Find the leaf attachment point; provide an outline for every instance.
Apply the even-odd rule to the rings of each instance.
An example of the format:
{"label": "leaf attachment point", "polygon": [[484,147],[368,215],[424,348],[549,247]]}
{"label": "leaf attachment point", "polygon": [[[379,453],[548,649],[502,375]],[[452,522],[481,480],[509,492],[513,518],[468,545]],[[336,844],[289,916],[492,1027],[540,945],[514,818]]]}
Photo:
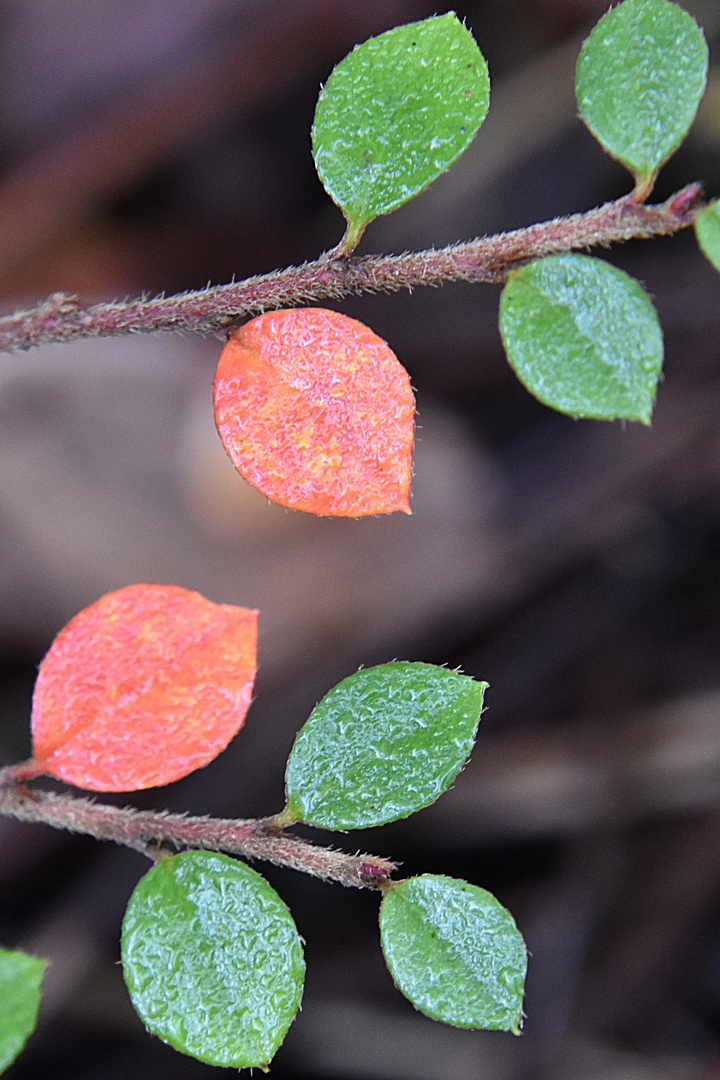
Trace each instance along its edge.
{"label": "leaf attachment point", "polygon": [[417,1009],[434,1019],[457,1027],[495,1029],[520,1033],[527,954],[523,940],[511,915],[489,892],[460,880],[439,875],[424,875],[399,882],[388,891],[381,905],[380,916],[381,943],[386,962],[396,985]]}
{"label": "leaf attachment point", "polygon": [[124,975],[133,1004],[149,1030],[180,1051],[208,1064],[237,1068],[266,1067],[282,1042],[300,1005],[304,975],[304,962],[300,938],[288,909],[269,883],[252,869],[224,855],[203,851],[190,851],[161,861],[140,880],[132,895],[122,925],[122,959]]}
{"label": "leaf attachment point", "polygon": [[0,1073],[4,1072],[20,1053],[36,1025],[40,1001],[41,985],[47,962],[19,951],[0,949]]}
{"label": "leaf attachment point", "polygon": [[232,335],[220,357],[215,383],[215,417],[220,437],[235,467],[246,480],[280,505],[321,515],[355,517],[400,511],[410,514],[409,498],[414,430],[414,401],[409,376],[387,344],[363,324],[337,312],[317,307],[274,311],[251,320]]}
{"label": "leaf attachment point", "polygon": [[684,138],[692,123],[705,89],[708,63],[708,48],[702,31],[687,12],[668,0],[624,0],[602,17],[582,47],[576,69],[576,94],[580,114],[587,126],[608,152],[628,168],[635,176],[638,193],[645,197],[651,190],[655,174]]}
{"label": "leaf attachment point", "polygon": [[40,666],[33,699],[32,722],[34,761],[38,771],[83,788],[98,791],[130,791],[168,784],[209,763],[224,749],[243,724],[249,706],[256,667],[257,611],[212,603],[199,594],[177,586],[138,583],[105,595],[74,617],[58,635]]}
{"label": "leaf attachment point", "polygon": [[377,826],[409,815],[435,801],[455,779],[473,747],[486,684],[437,666],[420,663],[396,662],[358,671],[335,686],[319,703],[297,736],[288,763],[286,780],[289,818],[327,829],[350,829]]}
{"label": "leaf attachment point", "polygon": [[544,404],[573,416],[600,419],[627,418],[649,423],[663,356],[662,332],[652,303],[636,281],[606,261],[579,254],[569,254],[544,257],[512,272],[503,291],[500,307],[500,328],[508,359],[522,384]]}
{"label": "leaf attachment point", "polygon": [[312,131],[313,153],[318,174],[327,192],[343,212],[349,225],[344,247],[351,251],[368,222],[403,205],[443,173],[470,144],[486,115],[489,101],[488,66],[468,30],[452,12],[392,29],[358,46],[335,67],[319,97]]}

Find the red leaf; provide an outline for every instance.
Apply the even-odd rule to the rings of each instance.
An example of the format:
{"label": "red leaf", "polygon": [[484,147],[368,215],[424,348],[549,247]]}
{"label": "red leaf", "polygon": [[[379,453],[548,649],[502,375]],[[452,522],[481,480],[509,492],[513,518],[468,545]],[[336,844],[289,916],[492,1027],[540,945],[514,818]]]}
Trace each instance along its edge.
{"label": "red leaf", "polygon": [[221,355],[215,382],[215,417],[221,439],[237,470],[253,485],[280,505],[324,515],[361,516],[399,511],[408,513],[412,458],[414,403],[409,377],[387,344],[363,324],[342,314],[319,308],[273,311],[250,321],[233,334]]}
{"label": "red leaf", "polygon": [[34,761],[37,771],[95,791],[129,791],[167,784],[209,763],[222,751],[242,726],[250,701],[256,666],[257,612],[239,607],[214,604],[195,592],[169,585],[137,584],[107,594],[75,616],[58,635],[41,664],[34,692],[32,715]]}

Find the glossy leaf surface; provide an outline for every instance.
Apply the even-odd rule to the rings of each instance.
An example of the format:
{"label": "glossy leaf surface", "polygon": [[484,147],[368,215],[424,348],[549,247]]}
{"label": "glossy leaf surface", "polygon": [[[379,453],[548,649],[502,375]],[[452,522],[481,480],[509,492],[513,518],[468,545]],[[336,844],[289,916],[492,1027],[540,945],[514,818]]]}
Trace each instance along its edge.
{"label": "glossy leaf surface", "polygon": [[129,791],[170,783],[215,759],[241,727],[249,705],[256,667],[257,611],[212,603],[197,593],[176,586],[137,584],[109,593],[76,615],[57,636],[40,667],[33,700],[32,721],[34,757],[41,771],[77,786],[98,791]]}
{"label": "glossy leaf surface", "polygon": [[323,515],[361,516],[398,511],[408,512],[414,430],[414,401],[408,375],[386,343],[363,324],[339,313],[317,307],[275,311],[255,318],[233,333],[220,358],[215,383],[215,415],[219,434],[235,467],[253,485],[280,505]]}
{"label": "glossy leaf surface", "polygon": [[318,101],[312,133],[315,163],[322,183],[356,233],[376,216],[392,211],[412,198],[443,173],[472,141],[488,110],[489,86],[487,66],[472,36],[452,12],[387,31],[355,48],[331,73]]}
{"label": "glossy leaf surface", "polygon": [[702,32],[689,14],[669,0],[623,0],[600,20],[581,50],[576,73],[576,92],[580,115],[596,138],[641,181],[649,179],[678,146],[692,123],[705,89],[708,60],[707,46]]}
{"label": "glossy leaf surface", "polygon": [[47,962],[19,951],[0,949],[0,1073],[4,1072],[20,1053],[36,1025],[40,1001],[41,985]]}
{"label": "glossy leaf surface", "polygon": [[499,1029],[519,1034],[522,1024],[522,1005],[527,958],[524,942],[511,915],[489,892],[460,880],[438,875],[423,875],[397,883],[385,896],[380,911],[381,942],[387,965],[398,988],[418,1009],[432,1018],[458,1027]]}
{"label": "glossy leaf surface", "polygon": [[601,419],[626,418],[649,423],[663,356],[662,332],[653,305],[637,282],[605,261],[576,253],[542,258],[512,272],[503,291],[500,308],[500,327],[508,360],[525,387],[545,404],[573,416]]}
{"label": "glossy leaf surface", "polygon": [[300,1005],[304,975],[304,962],[300,938],[287,907],[265,879],[245,865],[223,855],[204,851],[190,851],[162,860],[141,879],[131,896],[122,927],[122,959],[124,974],[132,1002],[148,1029],[178,1050],[207,1063],[235,1068],[266,1067],[279,1047]]}
{"label": "glossy leaf surface", "polygon": [[696,235],[701,249],[710,262],[714,265],[716,269],[720,270],[720,204],[717,200],[703,210],[696,219],[695,224]]}
{"label": "glossy leaf surface", "polygon": [[351,829],[379,825],[408,815],[433,802],[453,782],[473,747],[486,684],[430,664],[397,662],[362,670],[339,683],[322,699],[298,735],[288,762],[286,782],[289,814],[299,820],[327,829]]}

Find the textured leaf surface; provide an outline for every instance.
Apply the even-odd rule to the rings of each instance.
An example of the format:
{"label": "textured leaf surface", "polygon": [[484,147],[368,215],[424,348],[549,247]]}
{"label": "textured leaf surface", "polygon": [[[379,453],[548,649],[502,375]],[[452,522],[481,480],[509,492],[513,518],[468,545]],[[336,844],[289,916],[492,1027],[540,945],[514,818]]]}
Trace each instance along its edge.
{"label": "textured leaf surface", "polygon": [[58,635],[40,666],[33,699],[32,722],[34,759],[43,772],[75,785],[97,791],[129,791],[170,783],[215,759],[241,727],[249,705],[256,667],[257,611],[212,603],[197,593],[176,586],[137,584],[109,593],[76,615]]}
{"label": "textured leaf surface", "polygon": [[522,1005],[527,958],[524,942],[510,914],[489,892],[460,880],[438,875],[424,875],[399,882],[386,895],[380,909],[381,942],[387,965],[398,988],[418,1009],[432,1018],[458,1027],[500,1029],[519,1034],[522,1024]]}
{"label": "textured leaf surface", "polygon": [[574,416],[601,419],[626,418],[649,422],[663,358],[662,332],[652,303],[636,281],[605,261],[577,254],[544,257],[512,273],[503,291],[500,308],[500,327],[509,362],[522,382],[542,403]]}
{"label": "textured leaf surface", "polygon": [[315,163],[323,185],[356,231],[375,217],[400,207],[443,173],[471,142],[486,115],[489,99],[488,67],[471,35],[452,12],[390,30],[355,48],[332,72],[318,100],[312,134]]}
{"label": "textured leaf surface", "polygon": [[702,211],[696,219],[695,224],[696,235],[702,251],[716,269],[720,270],[720,203],[715,201]]}
{"label": "textured leaf surface", "polygon": [[287,765],[288,814],[313,825],[331,829],[351,829],[379,825],[408,815],[433,802],[453,782],[473,747],[486,684],[446,669],[422,663],[397,662],[362,670],[339,683],[322,699],[298,735]]}
{"label": "textured leaf surface", "polygon": [[238,1068],[266,1066],[278,1049],[299,1007],[304,976],[304,963],[300,938],[288,909],[272,887],[256,871],[224,855],[201,851],[190,851],[161,861],[142,878],[132,895],[122,926],[122,958],[124,974],[132,1002],[149,1030],[180,1051],[210,1064]]}
{"label": "textured leaf surface", "polygon": [[318,308],[273,311],[250,321],[231,337],[220,358],[215,383],[215,416],[220,437],[237,470],[254,486],[281,505],[318,514],[338,516],[361,516],[398,511],[408,512],[413,443],[414,401],[408,375],[386,343],[360,322],[336,312]]}
{"label": "textured leaf surface", "polygon": [[689,14],[668,0],[623,0],[600,20],[581,50],[576,73],[576,92],[580,114],[590,130],[608,151],[630,169],[639,180],[649,179],[681,142],[692,123],[706,84],[708,51],[702,32]]}
{"label": "textured leaf surface", "polygon": [[0,1073],[5,1071],[22,1050],[36,1024],[40,1000],[41,983],[47,962],[18,951],[0,949]]}

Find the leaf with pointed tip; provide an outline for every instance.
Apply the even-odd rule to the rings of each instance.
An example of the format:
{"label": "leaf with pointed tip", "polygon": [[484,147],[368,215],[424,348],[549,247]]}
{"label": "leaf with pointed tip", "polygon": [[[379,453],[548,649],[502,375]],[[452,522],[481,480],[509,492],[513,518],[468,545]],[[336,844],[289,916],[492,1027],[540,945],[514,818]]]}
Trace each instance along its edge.
{"label": "leaf with pointed tip", "polygon": [[423,875],[393,884],[385,896],[380,909],[381,943],[386,962],[396,985],[417,1009],[434,1019],[457,1027],[495,1029],[520,1033],[527,954],[523,940],[511,915],[489,892],[460,880],[439,875]]}
{"label": "leaf with pointed tip", "polygon": [[247,866],[224,855],[206,851],[188,851],[161,861],[140,880],[132,895],[123,922],[121,951],[124,975],[133,1004],[149,1030],[180,1051],[208,1064],[236,1068],[266,1067],[281,1044],[300,1005],[304,975],[304,962],[300,937],[286,905],[263,877]]}
{"label": "leaf with pointed tip", "polygon": [[32,718],[34,765],[38,773],[48,774],[80,787],[98,791],[129,791],[167,784],[209,763],[224,749],[243,724],[249,706],[256,667],[257,611],[212,603],[199,594],[173,585],[135,584],[103,596],[73,618],[58,635],[40,666],[33,699]]}
{"label": "leaf with pointed tip", "polygon": [[602,17],[582,47],[576,70],[576,92],[580,115],[590,130],[606,149],[634,174],[639,184],[647,183],[682,141],[693,121],[707,82],[708,50],[702,31],[688,13],[668,0],[624,0]]}
{"label": "leaf with pointed tip", "polygon": [[271,311],[248,322],[231,336],[220,357],[215,383],[215,417],[221,440],[235,467],[247,481],[280,505],[321,515],[357,517],[399,511],[408,513],[414,431],[414,401],[409,376],[387,344],[363,324],[340,313],[318,307]]}
{"label": "leaf with pointed tip", "polygon": [[579,254],[563,254],[536,260],[511,273],[502,294],[500,309],[500,328],[508,360],[524,386],[544,404],[573,416],[600,419],[627,418],[649,423],[663,356],[662,332],[653,305],[641,287],[628,275],[603,260]]}
{"label": "leaf with pointed tip", "polygon": [[696,236],[701,250],[716,269],[720,270],[720,203],[716,200],[706,207],[697,217],[695,221]]}
{"label": "leaf with pointed tip", "polygon": [[315,114],[312,135],[315,164],[324,187],[343,212],[354,240],[374,217],[388,213],[410,200],[444,172],[469,145],[486,116],[489,100],[488,66],[468,30],[452,12],[392,29],[358,46],[335,67],[320,95]]}
{"label": "leaf with pointed tip", "polygon": [[380,825],[409,815],[435,801],[455,779],[473,747],[486,684],[438,666],[420,663],[396,662],[361,670],[339,683],[319,703],[299,733],[289,757],[286,780],[288,818],[329,829],[352,829]]}
{"label": "leaf with pointed tip", "polygon": [[19,951],[0,949],[0,1073],[4,1072],[20,1053],[36,1025],[40,1001],[41,985],[47,962]]}

